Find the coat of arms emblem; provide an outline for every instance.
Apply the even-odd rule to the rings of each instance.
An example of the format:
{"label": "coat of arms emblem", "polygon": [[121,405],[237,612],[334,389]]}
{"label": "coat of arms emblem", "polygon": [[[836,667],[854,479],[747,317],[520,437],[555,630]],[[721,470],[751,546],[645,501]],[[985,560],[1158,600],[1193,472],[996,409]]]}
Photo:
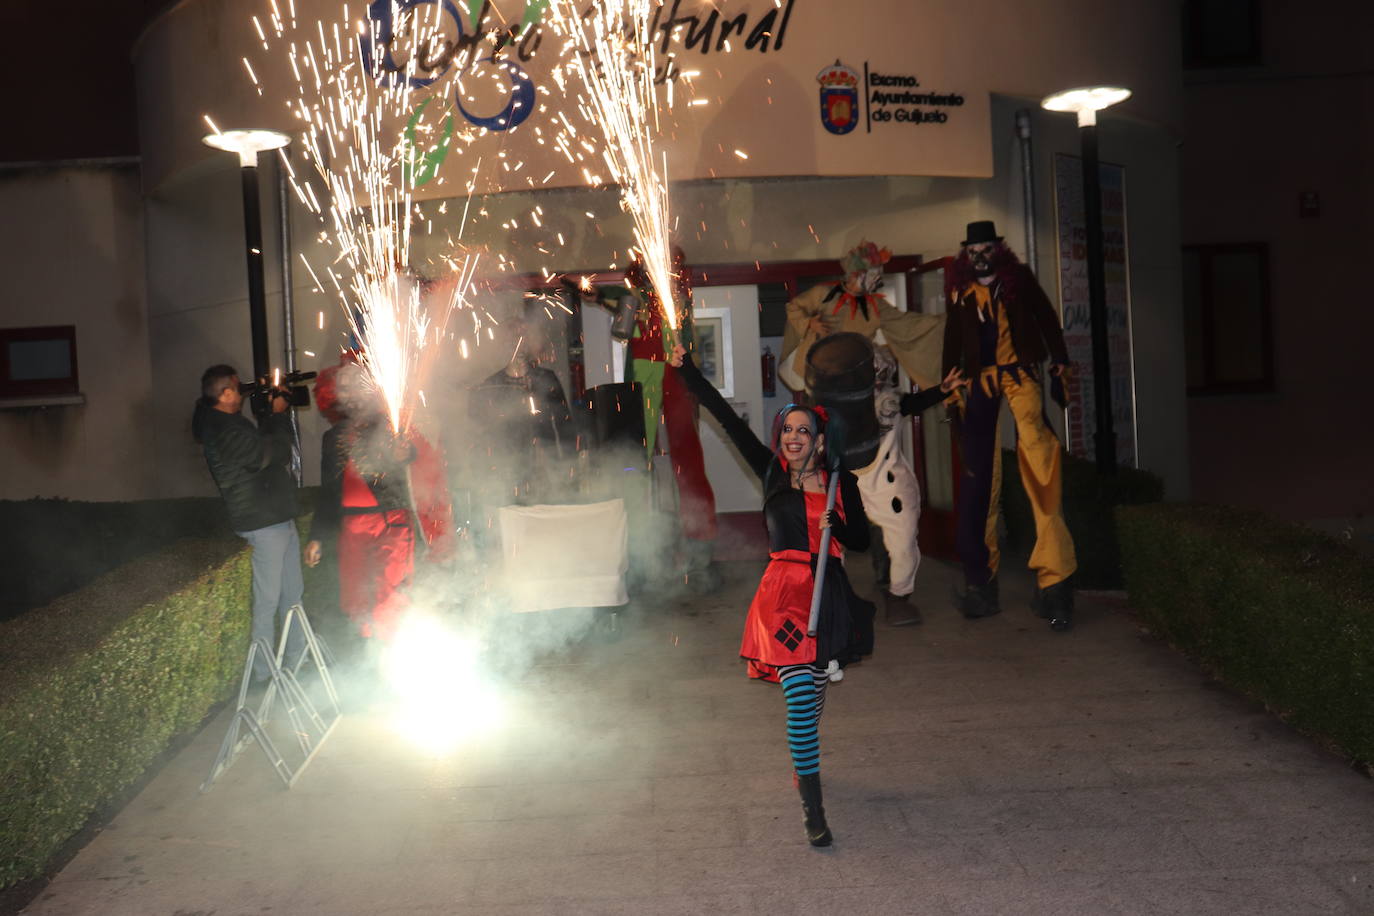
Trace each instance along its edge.
{"label": "coat of arms emblem", "polygon": [[858,86],[861,78],[858,72],[842,63],[837,59],[835,63],[822,69],[817,76],[820,87],[820,114],[822,123],[829,132],[840,135],[850,132],[856,127],[859,119],[859,105]]}

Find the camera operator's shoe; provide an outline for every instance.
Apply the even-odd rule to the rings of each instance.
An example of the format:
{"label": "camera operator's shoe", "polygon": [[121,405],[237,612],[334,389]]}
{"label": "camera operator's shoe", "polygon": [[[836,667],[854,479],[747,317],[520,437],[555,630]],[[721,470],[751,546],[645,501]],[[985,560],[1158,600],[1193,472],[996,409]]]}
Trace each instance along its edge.
{"label": "camera operator's shoe", "polygon": [[897,596],[884,589],[883,594],[883,600],[886,623],[890,626],[897,627],[915,625],[924,622],[921,613],[915,604],[911,602],[910,596]]}
{"label": "camera operator's shoe", "polygon": [[1068,580],[1063,580],[1044,590],[1037,589],[1032,605],[1037,615],[1049,621],[1051,629],[1057,632],[1065,632],[1073,627],[1074,594],[1072,586]]}
{"label": "camera operator's shoe", "polygon": [[998,580],[994,577],[982,586],[966,585],[964,592],[958,596],[959,609],[966,619],[978,619],[993,616],[1000,612]]}

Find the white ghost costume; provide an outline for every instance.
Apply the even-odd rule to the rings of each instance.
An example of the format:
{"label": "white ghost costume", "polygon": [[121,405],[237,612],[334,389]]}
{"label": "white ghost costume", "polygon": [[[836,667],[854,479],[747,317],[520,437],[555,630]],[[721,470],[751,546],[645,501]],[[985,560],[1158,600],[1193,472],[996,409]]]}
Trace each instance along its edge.
{"label": "white ghost costume", "polygon": [[877,457],[873,463],[855,472],[865,511],[870,521],[882,529],[884,546],[890,562],[888,591],[894,596],[905,597],[912,593],[921,555],[917,540],[920,505],[920,487],[910,464],[902,452],[898,421],[901,417],[897,362],[887,345],[875,342],[875,409],[882,437]]}

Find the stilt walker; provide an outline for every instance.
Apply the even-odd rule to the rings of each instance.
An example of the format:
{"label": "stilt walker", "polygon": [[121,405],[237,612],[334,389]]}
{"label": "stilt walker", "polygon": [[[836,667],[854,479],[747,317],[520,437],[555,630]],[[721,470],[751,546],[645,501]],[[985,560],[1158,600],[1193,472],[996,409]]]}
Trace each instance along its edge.
{"label": "stilt walker", "polygon": [[966,586],[960,600],[961,613],[972,620],[1001,612],[997,576],[1000,560],[997,532],[1001,484],[1001,451],[998,439],[998,420],[1003,399],[1009,405],[1017,428],[1016,450],[1021,478],[1033,510],[1037,537],[1028,565],[1037,575],[1032,608],[1059,633],[1072,627],[1073,595],[1070,578],[1077,568],[1074,545],[1062,515],[1062,448],[1045,415],[1042,363],[1049,359],[1051,395],[1064,406],[1063,376],[1071,370],[1058,316],[1030,270],[1005,246],[992,221],[970,222],[960,253],[946,273],[949,318],[945,331],[943,363],[946,369],[961,368],[971,380],[962,405],[961,444],[964,467],[957,507],[957,544]]}
{"label": "stilt walker", "polygon": [[634,261],[626,271],[626,281],[642,302],[629,343],[631,380],[641,383],[645,400],[645,438],[649,459],[654,455],[660,415],[666,431],[668,452],[678,490],[687,586],[700,595],[718,590],[721,578],[712,560],[717,532],[716,504],[713,490],[705,472],[704,456],[697,428],[697,401],[667,357],[677,342],[692,343],[691,290],[680,250],[674,250],[674,272],[677,279],[678,331],[665,333],[663,311],[639,261]]}
{"label": "stilt walker", "polygon": [[874,552],[887,623],[893,627],[921,623],[921,614],[911,599],[921,555],[917,539],[921,494],[910,460],[902,451],[898,416],[902,413],[897,370],[898,364],[924,389],[932,388],[939,379],[939,348],[945,316],[899,311],[882,295],[882,267],[891,257],[889,250],[863,240],[840,260],[845,274],[839,283],[816,286],[790,301],[780,378],[794,390],[804,391],[806,361],[813,345],[831,333],[858,333],[874,345],[875,363],[874,404],[883,442],[873,465],[854,468],[868,517],[882,531],[882,549]]}

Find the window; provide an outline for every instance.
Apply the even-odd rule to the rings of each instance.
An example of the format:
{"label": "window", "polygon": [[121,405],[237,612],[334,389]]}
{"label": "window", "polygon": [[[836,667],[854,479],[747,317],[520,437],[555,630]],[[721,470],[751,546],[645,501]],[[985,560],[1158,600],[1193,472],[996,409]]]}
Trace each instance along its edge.
{"label": "window", "polygon": [[75,331],[74,326],[37,327],[0,329],[0,397],[26,397],[56,395],[74,395],[79,393]]}
{"label": "window", "polygon": [[1188,394],[1192,395],[1274,391],[1272,340],[1267,263],[1267,246],[1261,243],[1185,247],[1183,253],[1185,328]]}
{"label": "window", "polygon": [[1260,18],[1258,0],[1185,0],[1182,7],[1183,61],[1185,67],[1191,69],[1254,66],[1262,64]]}

